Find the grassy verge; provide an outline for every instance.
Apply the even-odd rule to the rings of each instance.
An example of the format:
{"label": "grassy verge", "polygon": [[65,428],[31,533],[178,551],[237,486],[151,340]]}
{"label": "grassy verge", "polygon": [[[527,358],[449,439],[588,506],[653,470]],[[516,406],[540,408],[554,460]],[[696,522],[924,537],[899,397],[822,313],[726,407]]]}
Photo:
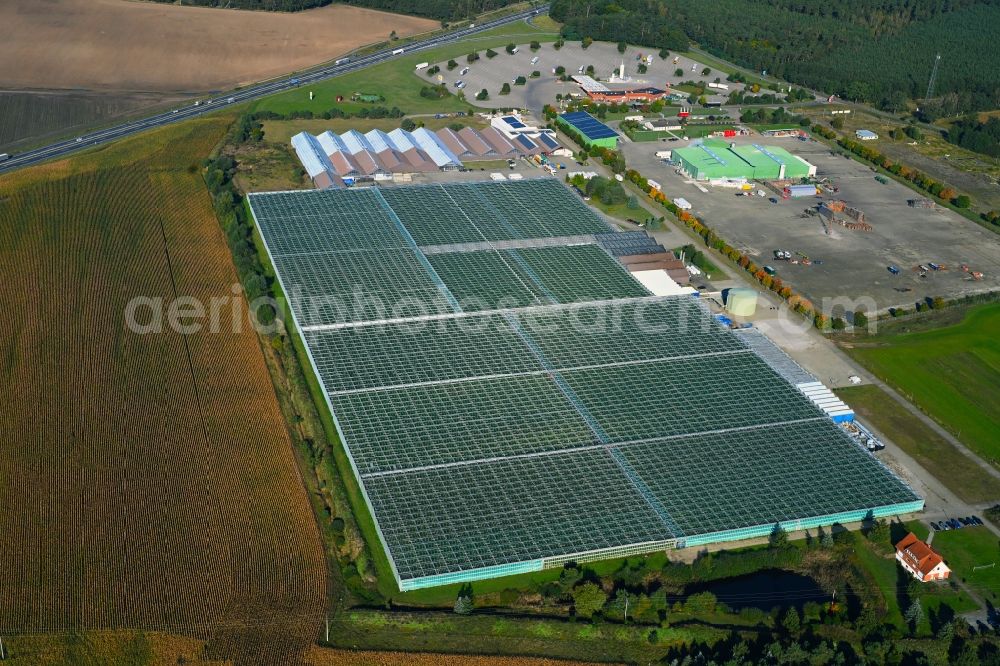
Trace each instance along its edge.
{"label": "grassy verge", "polygon": [[695,641],[713,643],[725,637],[728,632],[717,628],[695,624],[682,627],[661,627],[636,625],[602,624],[483,614],[464,617],[436,612],[426,613],[387,612],[372,610],[356,610],[346,614],[336,625],[336,638],[330,641],[336,645],[364,648],[371,646],[409,651],[441,651],[498,655],[509,654],[544,654],[563,659],[641,663],[654,663],[663,658],[670,648]]}
{"label": "grassy verge", "polygon": [[[311,111],[318,114],[335,107],[347,112],[356,112],[371,105],[349,102],[352,93],[359,92],[378,94],[386,99],[378,105],[397,106],[408,114],[467,111],[473,108],[462,99],[453,95],[443,99],[429,99],[420,96],[420,88],[436,83],[434,78],[415,74],[415,65],[421,62],[434,62],[463,57],[471,52],[504,46],[510,42],[523,43],[533,40],[541,42],[553,42],[557,35],[520,22],[493,29],[461,42],[400,57],[378,65],[261,99],[254,104],[254,110],[285,114],[295,111]],[[338,96],[343,96],[344,102],[336,102]],[[497,58],[507,57],[502,52]],[[310,91],[315,97],[309,100]]]}
{"label": "grassy verge", "polygon": [[878,429],[964,501],[971,503],[980,503],[1000,498],[1000,490],[995,478],[985,471],[973,460],[956,449],[954,445],[916,418],[879,387],[872,385],[836,389],[836,394],[853,408],[863,420]]}
{"label": "grassy verge", "polygon": [[742,73],[745,77],[747,86],[757,83],[763,88],[770,88],[774,82],[748,72],[728,62],[706,53],[698,53],[690,52],[680,52],[680,54],[711,68],[718,73],[722,73],[728,75],[736,73]]}
{"label": "grassy verge", "polygon": [[903,334],[881,334],[858,342],[848,347],[847,352],[874,373],[893,386],[987,461],[1000,467],[1000,412],[995,408],[1000,401],[1000,350],[995,343],[1000,332],[1000,304],[988,304],[969,309],[961,323],[935,330]]}
{"label": "grassy verge", "polygon": [[997,605],[1000,598],[1000,549],[997,536],[985,527],[973,527],[941,532],[935,535],[934,546],[952,569],[952,576],[957,576],[978,592],[991,604]]}

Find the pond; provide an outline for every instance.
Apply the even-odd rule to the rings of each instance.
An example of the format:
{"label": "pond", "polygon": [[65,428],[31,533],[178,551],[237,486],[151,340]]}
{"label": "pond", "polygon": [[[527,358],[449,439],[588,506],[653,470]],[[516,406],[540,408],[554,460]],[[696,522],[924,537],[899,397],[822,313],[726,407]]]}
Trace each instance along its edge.
{"label": "pond", "polygon": [[692,584],[687,586],[684,591],[685,596],[696,593],[708,591],[715,595],[718,601],[737,611],[746,608],[756,608],[768,612],[775,606],[787,607],[794,606],[800,609],[808,602],[821,602],[829,600],[830,596],[820,588],[815,580],[807,576],[784,570],[773,569],[759,571],[749,575]]}

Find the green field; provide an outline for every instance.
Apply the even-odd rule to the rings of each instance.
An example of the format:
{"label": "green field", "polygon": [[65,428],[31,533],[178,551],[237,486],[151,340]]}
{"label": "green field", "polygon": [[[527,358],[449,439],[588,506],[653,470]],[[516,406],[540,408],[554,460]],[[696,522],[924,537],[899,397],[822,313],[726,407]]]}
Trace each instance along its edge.
{"label": "green field", "polygon": [[[420,97],[420,87],[435,84],[434,77],[414,75],[416,63],[435,62],[454,58],[464,64],[464,56],[473,51],[482,52],[491,47],[501,52],[496,58],[508,57],[500,48],[511,42],[524,44],[529,41],[550,42],[556,39],[557,33],[548,32],[522,22],[518,22],[481,33],[474,39],[394,59],[388,62],[262,99],[253,106],[254,110],[282,113],[307,110],[318,114],[336,107],[348,112],[354,112],[377,105],[356,103],[348,101],[354,92],[379,94],[387,100],[378,105],[390,107],[397,106],[408,114],[466,111],[473,107],[454,95],[442,100]],[[337,96],[344,96],[345,102],[336,103]],[[310,91],[314,93],[314,100],[309,99]]]}
{"label": "green field", "polygon": [[970,309],[961,323],[936,330],[903,334],[878,335],[868,341],[851,346],[847,351],[874,373],[898,389],[921,409],[931,416],[982,457],[1000,467],[1000,408],[1000,348],[996,343],[1000,330],[1000,304],[989,304]]}
{"label": "green field", "polygon": [[864,421],[883,433],[964,501],[976,504],[1000,498],[1000,490],[997,480],[972,459],[961,452],[951,443],[915,417],[879,387],[871,385],[835,389],[836,394],[853,408]]}
{"label": "green field", "polygon": [[[1000,594],[1000,539],[986,527],[973,527],[941,532],[935,535],[933,546],[943,557],[952,570],[952,576],[961,579],[978,592],[991,604],[997,605]],[[986,567],[976,570],[975,567]]]}

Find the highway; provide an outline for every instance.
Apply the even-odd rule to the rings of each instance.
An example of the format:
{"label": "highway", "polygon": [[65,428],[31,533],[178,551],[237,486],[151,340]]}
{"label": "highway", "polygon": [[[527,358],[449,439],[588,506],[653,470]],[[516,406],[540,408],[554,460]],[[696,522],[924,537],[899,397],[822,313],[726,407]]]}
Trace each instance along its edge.
{"label": "highway", "polygon": [[13,155],[0,164],[0,174],[69,154],[81,150],[104,144],[148,130],[200,116],[228,106],[260,98],[362,69],[398,57],[459,41],[501,25],[520,21],[547,10],[548,5],[544,4],[531,9],[423,40],[357,57],[346,57],[334,64],[297,75],[260,83],[214,98],[206,99],[185,107],[130,121]]}

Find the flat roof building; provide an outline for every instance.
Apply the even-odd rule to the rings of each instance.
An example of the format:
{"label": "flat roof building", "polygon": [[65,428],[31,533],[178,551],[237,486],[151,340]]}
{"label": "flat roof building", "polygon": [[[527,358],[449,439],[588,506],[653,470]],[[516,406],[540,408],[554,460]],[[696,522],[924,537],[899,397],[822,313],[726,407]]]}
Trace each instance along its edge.
{"label": "flat roof building", "polygon": [[587,147],[594,146],[608,148],[613,150],[617,148],[617,143],[619,136],[615,131],[585,111],[563,113],[557,117],[557,122],[566,128],[579,135]]}
{"label": "flat roof building", "polygon": [[815,166],[779,147],[758,145],[738,145],[719,140],[705,140],[686,147],[673,150],[672,161],[691,177],[697,180],[719,180],[744,179],[771,180],[794,179],[814,176],[816,172]]}

